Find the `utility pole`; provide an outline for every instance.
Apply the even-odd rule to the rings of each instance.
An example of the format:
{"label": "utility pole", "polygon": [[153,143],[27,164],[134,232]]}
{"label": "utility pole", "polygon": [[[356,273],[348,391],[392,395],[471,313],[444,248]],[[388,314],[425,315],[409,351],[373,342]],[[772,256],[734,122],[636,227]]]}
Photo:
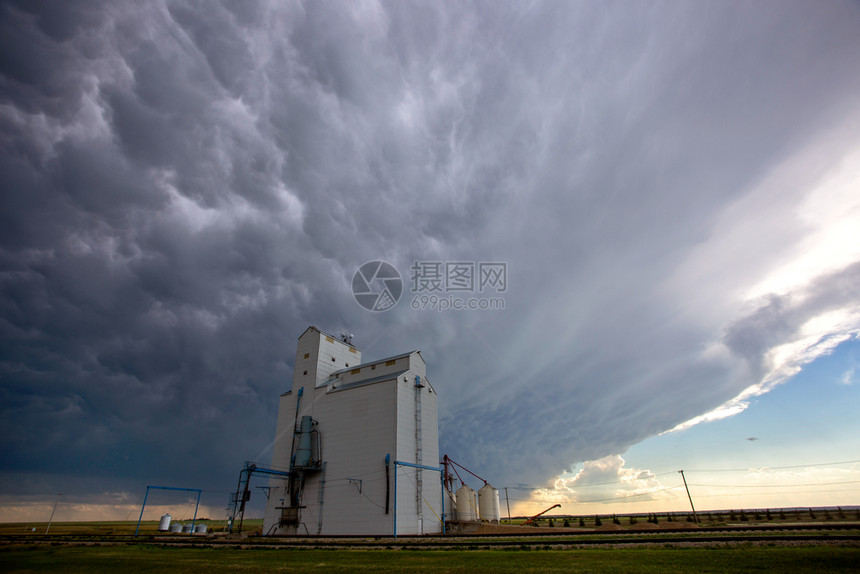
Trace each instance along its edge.
{"label": "utility pole", "polygon": [[510,525],[511,519],[510,510],[508,494],[508,487],[505,487],[506,502],[508,518],[508,522]]}
{"label": "utility pole", "polygon": [[688,498],[690,502],[695,522],[697,524],[699,523],[698,519],[693,503],[688,486],[687,485],[684,473],[684,470],[677,471],[681,474],[687,494],[688,494]]}
{"label": "utility pole", "polygon": [[46,528],[45,534],[47,535],[51,526],[54,514],[58,504],[59,500],[63,493],[59,493],[56,500],[51,513],[48,524]]}

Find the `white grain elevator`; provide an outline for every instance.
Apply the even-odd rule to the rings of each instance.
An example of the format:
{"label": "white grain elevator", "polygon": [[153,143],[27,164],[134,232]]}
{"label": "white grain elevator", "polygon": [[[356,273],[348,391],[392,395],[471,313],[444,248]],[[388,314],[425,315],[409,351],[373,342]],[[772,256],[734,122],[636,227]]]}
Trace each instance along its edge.
{"label": "white grain elevator", "polygon": [[349,338],[336,338],[311,326],[299,337],[292,390],[281,395],[271,467],[289,471],[290,478],[271,478],[263,531],[263,535],[375,535],[380,536],[434,534],[443,532],[443,501],[439,464],[437,395],[426,376],[426,364],[418,350],[362,364],[360,351],[352,345]]}

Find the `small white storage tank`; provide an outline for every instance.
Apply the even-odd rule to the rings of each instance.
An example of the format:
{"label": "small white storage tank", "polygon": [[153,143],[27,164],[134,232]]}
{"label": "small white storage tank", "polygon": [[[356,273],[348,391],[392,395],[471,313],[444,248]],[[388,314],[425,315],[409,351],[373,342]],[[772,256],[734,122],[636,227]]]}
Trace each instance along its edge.
{"label": "small white storage tank", "polygon": [[500,510],[499,491],[487,482],[478,492],[478,496],[480,516],[481,520],[498,523],[500,519]]}
{"label": "small white storage tank", "polygon": [[175,523],[171,524],[170,529],[169,529],[171,533],[181,533],[183,525],[180,523]]}
{"label": "small white storage tank", "polygon": [[457,504],[456,509],[456,520],[463,522],[474,522],[478,520],[478,507],[476,494],[474,490],[467,485],[463,485],[456,493]]}
{"label": "small white storage tank", "polygon": [[192,533],[192,525],[191,523],[187,523],[182,525],[182,533]]}
{"label": "small white storage tank", "polygon": [[164,514],[161,518],[159,524],[158,531],[165,532],[169,530],[171,521],[172,518],[170,514]]}
{"label": "small white storage tank", "polygon": [[194,529],[194,533],[197,534],[206,534],[207,530],[207,524],[203,523],[195,525]]}

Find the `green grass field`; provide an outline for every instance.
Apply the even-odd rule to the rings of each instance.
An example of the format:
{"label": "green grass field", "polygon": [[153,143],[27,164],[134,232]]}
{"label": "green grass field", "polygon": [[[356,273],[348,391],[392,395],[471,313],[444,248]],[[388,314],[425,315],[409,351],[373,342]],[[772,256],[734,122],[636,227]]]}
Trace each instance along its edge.
{"label": "green grass field", "polygon": [[[228,546],[208,547],[211,540],[227,541],[220,535],[187,538],[190,546],[166,546],[156,535],[157,521],[141,522],[141,539],[133,544],[106,545],[111,535],[132,535],[137,522],[102,522],[53,523],[48,537],[44,537],[45,523],[0,524],[0,536],[8,536],[0,551],[0,572],[121,572],[128,574],[139,572],[163,572],[178,573],[207,571],[272,572],[298,572],[313,569],[322,572],[574,572],[726,572],[750,571],[767,572],[860,572],[860,546],[794,542],[693,546],[660,544],[630,547],[597,547],[553,549],[548,546],[556,540],[569,542],[570,534],[532,539],[506,538],[513,545],[508,549],[478,548],[483,538],[473,537],[466,548],[409,548],[410,538],[398,542],[405,549],[361,548],[362,540],[357,540],[358,548],[329,550],[316,548],[266,548],[259,545],[267,540],[256,537],[231,539]],[[580,540],[646,535],[628,532],[630,526],[624,521],[624,530],[598,535],[577,535]],[[210,532],[223,532],[224,521],[206,521]],[[245,533],[260,530],[261,520],[250,520],[245,523]],[[839,533],[857,535],[857,528]],[[675,533],[672,538],[684,538],[686,533]],[[700,530],[690,530],[688,535],[695,536]]]}
{"label": "green grass field", "polygon": [[503,572],[527,573],[532,572],[636,572],[651,573],[694,572],[715,573],[749,571],[766,572],[857,572],[860,568],[860,549],[832,546],[796,547],[744,546],[703,548],[595,548],[571,550],[506,551],[496,550],[451,551],[373,550],[297,550],[166,548],[148,546],[76,547],[56,547],[11,545],[0,548],[0,568],[4,572],[124,573],[169,572],[173,574],[213,571],[237,571],[245,573],[298,572]]}

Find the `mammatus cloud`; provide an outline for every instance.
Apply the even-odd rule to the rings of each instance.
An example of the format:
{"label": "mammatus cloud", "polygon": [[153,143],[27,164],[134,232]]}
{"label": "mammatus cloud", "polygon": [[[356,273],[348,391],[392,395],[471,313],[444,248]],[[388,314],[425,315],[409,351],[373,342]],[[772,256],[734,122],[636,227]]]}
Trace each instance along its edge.
{"label": "mammatus cloud", "polygon": [[[10,1],[0,9],[0,345],[2,485],[9,494],[53,492],[71,477],[111,476],[114,492],[140,492],[147,482],[230,487],[245,458],[264,455],[274,432],[277,395],[290,387],[296,338],[310,323],[332,332],[347,326],[367,359],[420,347],[440,397],[442,449],[500,484],[542,484],[582,461],[606,460],[645,438],[724,408],[738,413],[748,398],[766,391],[860,330],[858,318],[856,156],[858,19],[856,4],[765,3],[739,13],[733,6],[591,5],[304,4],[72,3],[47,7]],[[405,300],[386,314],[368,314],[351,300],[350,281],[359,264],[384,258],[406,275],[413,261],[506,261],[511,279],[504,312],[413,312]]]}

